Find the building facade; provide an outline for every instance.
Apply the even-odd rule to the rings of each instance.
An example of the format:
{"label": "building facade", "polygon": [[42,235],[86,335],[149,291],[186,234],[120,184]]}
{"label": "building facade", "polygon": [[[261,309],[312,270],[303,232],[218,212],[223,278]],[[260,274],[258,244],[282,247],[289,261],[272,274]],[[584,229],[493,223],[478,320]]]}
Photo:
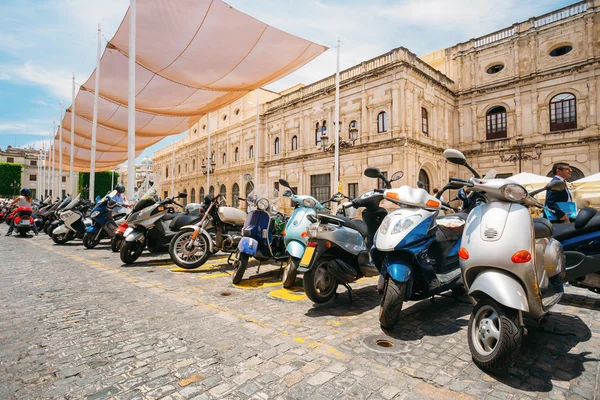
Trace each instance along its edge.
{"label": "building facade", "polygon": [[[145,156],[141,161],[140,164],[135,166],[136,171],[135,176],[135,189],[134,198],[138,198],[144,194],[150,187],[150,182],[154,181],[153,172],[153,160]],[[118,182],[127,187],[128,179],[128,171],[127,164],[123,164],[119,166],[118,173],[119,173]]]}
{"label": "building facade", "polygon": [[[588,0],[512,26],[506,29],[419,58],[403,47],[340,72],[340,176],[342,191],[352,196],[373,188],[377,183],[361,174],[367,166],[377,167],[390,176],[398,170],[405,172],[400,184],[414,185],[420,179],[428,189],[443,186],[451,176],[467,177],[467,171],[447,163],[442,155],[444,149],[452,147],[463,151],[473,166],[483,172],[494,167],[500,176],[509,176],[522,171],[546,175],[555,161],[566,161],[573,165],[575,179],[600,171],[600,0]],[[258,123],[259,149],[255,149],[256,120],[255,92],[212,114],[191,126],[188,137],[154,154],[154,173],[163,197],[172,191],[187,191],[189,201],[196,201],[210,191],[225,194],[229,204],[238,205],[236,197],[247,195],[247,185],[243,178],[244,173],[254,174],[254,157],[258,157],[258,182],[276,186],[279,178],[285,178],[302,193],[310,193],[323,200],[336,191],[333,154],[335,82],[332,76],[307,86],[298,86],[278,94],[261,90]],[[207,164],[214,170],[208,181],[205,173]],[[210,125],[210,160],[209,164],[207,125]]]}

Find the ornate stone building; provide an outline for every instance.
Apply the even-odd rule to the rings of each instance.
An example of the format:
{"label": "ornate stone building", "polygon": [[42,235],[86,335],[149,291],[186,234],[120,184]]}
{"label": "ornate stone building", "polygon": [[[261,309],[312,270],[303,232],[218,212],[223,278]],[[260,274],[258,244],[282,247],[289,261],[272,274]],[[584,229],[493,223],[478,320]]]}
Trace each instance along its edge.
{"label": "ornate stone building", "polygon": [[[378,167],[390,175],[399,169],[405,172],[402,184],[414,184],[420,179],[430,188],[442,186],[453,175],[467,176],[467,172],[446,163],[442,156],[443,149],[454,147],[464,152],[474,167],[484,172],[491,167],[506,176],[522,171],[546,175],[555,161],[567,161],[575,167],[576,178],[600,171],[600,12],[600,0],[588,0],[512,26],[506,29],[419,58],[403,47],[341,72],[340,97],[340,174],[343,191],[352,195],[371,189],[375,183],[361,174],[367,166]],[[207,157],[207,116],[190,128],[188,136],[175,145],[175,164],[172,168],[172,146],[154,153],[154,175],[162,194],[170,193],[173,175],[175,191],[187,191],[190,201],[196,201],[210,190],[226,193],[228,203],[235,203],[234,196],[247,194],[243,173],[254,173],[254,157],[258,157],[260,182],[275,185],[279,178],[285,178],[302,193],[311,193],[323,199],[335,191],[333,153],[330,148],[333,142],[334,76],[306,86],[299,85],[279,94],[261,90],[259,116],[259,151],[255,150],[256,113],[254,93],[210,115],[212,173],[209,187],[201,168]],[[523,162],[509,161],[510,157],[521,154]]]}

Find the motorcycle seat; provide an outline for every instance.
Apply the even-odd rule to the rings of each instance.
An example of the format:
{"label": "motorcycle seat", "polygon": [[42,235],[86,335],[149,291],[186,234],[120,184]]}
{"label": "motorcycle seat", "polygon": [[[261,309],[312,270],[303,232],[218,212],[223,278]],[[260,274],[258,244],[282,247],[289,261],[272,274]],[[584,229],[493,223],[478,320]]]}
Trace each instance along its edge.
{"label": "motorcycle seat", "polygon": [[534,226],[535,238],[538,239],[544,238],[548,238],[553,236],[553,226],[547,219],[543,218],[533,218]]}
{"label": "motorcycle seat", "polygon": [[162,218],[164,221],[168,221],[172,220],[181,214],[179,213],[167,213],[169,214],[165,214]]}
{"label": "motorcycle seat", "polygon": [[588,233],[600,230],[600,215],[595,215],[583,228],[576,229],[574,223],[553,224],[553,236],[555,239],[560,241],[571,238]]}
{"label": "motorcycle seat", "polygon": [[356,230],[364,237],[368,237],[368,229],[366,224],[361,220],[354,220],[343,216],[326,214],[319,214],[318,218],[326,222],[330,222],[340,224],[341,226],[345,226]]}

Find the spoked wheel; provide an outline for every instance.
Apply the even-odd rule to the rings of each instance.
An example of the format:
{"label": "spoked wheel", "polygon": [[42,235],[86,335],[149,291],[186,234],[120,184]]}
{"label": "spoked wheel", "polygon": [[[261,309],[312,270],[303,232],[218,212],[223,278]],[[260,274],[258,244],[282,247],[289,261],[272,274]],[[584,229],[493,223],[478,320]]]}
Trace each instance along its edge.
{"label": "spoked wheel", "polygon": [[478,303],[473,310],[468,327],[468,341],[473,360],[482,369],[498,372],[506,371],[514,363],[519,351],[522,341],[523,331],[520,326],[517,311],[504,307],[489,297]]}
{"label": "spoked wheel", "polygon": [[248,264],[249,259],[249,255],[237,252],[236,256],[236,260],[234,263],[234,269],[232,277],[232,284],[238,284],[242,279]]}
{"label": "spoked wheel", "polygon": [[54,234],[52,236],[52,240],[57,244],[63,244],[67,242],[70,238],[68,233],[63,233],[58,235]]}
{"label": "spoked wheel", "polygon": [[325,257],[317,261],[317,265],[308,271],[303,276],[303,284],[305,292],[308,298],[315,303],[324,303],[330,300],[335,295],[338,284],[337,280],[328,270],[330,259],[329,257]]}
{"label": "spoked wheel", "polygon": [[282,279],[284,288],[290,288],[294,285],[297,275],[297,270],[299,266],[300,262],[299,258],[292,257],[290,256],[288,260],[287,264],[284,269]]}
{"label": "spoked wheel", "polygon": [[123,241],[124,240],[123,236],[117,235],[115,235],[111,240],[111,248],[112,252],[119,252]]}
{"label": "spoked wheel", "polygon": [[91,249],[95,248],[100,242],[102,236],[102,232],[96,232],[92,233],[87,231],[84,235],[83,239],[83,243],[86,248]]}
{"label": "spoked wheel", "polygon": [[406,294],[407,286],[407,282],[402,282],[398,283],[394,281],[388,276],[385,283],[382,300],[381,301],[379,319],[381,328],[386,329],[392,329],[396,323],[400,320],[401,311]]}
{"label": "spoked wheel", "polygon": [[123,242],[120,251],[120,257],[122,262],[126,264],[132,264],[138,259],[142,252],[145,246],[145,242],[139,241],[135,241]]}
{"label": "spoked wheel", "polygon": [[209,250],[209,244],[207,238],[202,234],[198,234],[195,240],[192,240],[194,230],[185,230],[177,233],[171,240],[169,247],[169,253],[171,258],[175,264],[184,269],[194,269],[203,265],[211,254]]}

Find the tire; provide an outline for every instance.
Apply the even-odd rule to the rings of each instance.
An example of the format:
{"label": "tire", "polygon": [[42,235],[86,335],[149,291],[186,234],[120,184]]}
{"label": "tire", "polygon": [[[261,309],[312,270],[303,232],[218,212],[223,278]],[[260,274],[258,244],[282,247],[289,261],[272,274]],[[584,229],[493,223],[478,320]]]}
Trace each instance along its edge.
{"label": "tire", "polygon": [[102,235],[102,233],[94,232],[95,233],[87,232],[84,235],[83,239],[83,243],[86,248],[91,249],[95,248],[100,242]]}
{"label": "tire", "polygon": [[27,231],[25,230],[21,230],[17,233],[19,233],[19,236],[23,238],[27,236]]}
{"label": "tire", "polygon": [[232,277],[232,284],[236,284],[240,283],[242,279],[248,264],[249,258],[249,254],[237,253],[237,259],[234,263],[234,269]]}
{"label": "tire", "polygon": [[173,262],[178,266],[184,269],[194,269],[200,267],[207,261],[211,254],[209,250],[210,247],[207,239],[203,234],[199,234],[196,240],[199,245],[194,247],[194,253],[192,254],[183,247],[190,242],[193,230],[186,229],[186,230],[178,232],[171,240],[169,246],[169,254]]}
{"label": "tire", "polygon": [[523,330],[519,325],[518,311],[504,307],[489,297],[478,302],[472,312],[468,327],[468,342],[474,363],[484,370],[496,372],[504,372],[513,365],[520,350],[523,334]]}
{"label": "tire", "polygon": [[123,237],[119,235],[115,235],[111,240],[111,248],[112,252],[119,252],[123,241]]}
{"label": "tire", "polygon": [[143,251],[146,243],[139,241],[132,241],[128,242],[126,241],[122,243],[120,251],[120,255],[121,261],[125,264],[131,264],[135,262],[139,257]]}
{"label": "tire", "polygon": [[317,261],[316,266],[303,274],[303,284],[305,293],[310,300],[318,304],[324,303],[330,300],[336,293],[338,284],[337,280],[328,270],[328,265],[331,258],[329,257],[324,257]]}
{"label": "tire", "polygon": [[389,276],[386,280],[384,287],[382,301],[381,299],[379,318],[381,329],[392,329],[400,319],[403,303],[405,299],[407,287],[407,282],[395,283]]}
{"label": "tire", "polygon": [[282,279],[284,288],[291,288],[294,284],[296,280],[297,274],[297,270],[299,266],[300,262],[299,258],[292,257],[290,256],[287,264],[283,271],[283,275]]}
{"label": "tire", "polygon": [[64,234],[55,235],[54,233],[52,236],[52,240],[57,244],[63,244],[69,241],[69,235],[68,233],[64,233]]}

